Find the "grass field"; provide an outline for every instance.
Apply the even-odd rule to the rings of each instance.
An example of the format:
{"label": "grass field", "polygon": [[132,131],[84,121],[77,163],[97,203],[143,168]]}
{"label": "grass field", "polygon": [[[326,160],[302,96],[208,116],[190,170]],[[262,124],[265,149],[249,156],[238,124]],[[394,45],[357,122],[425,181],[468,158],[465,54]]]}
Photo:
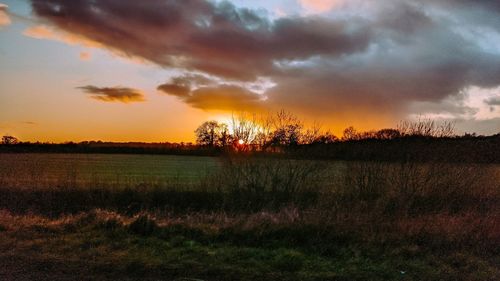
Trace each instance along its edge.
{"label": "grass field", "polygon": [[122,280],[465,280],[500,280],[500,169],[496,165],[400,162],[395,163],[302,161],[287,159],[234,157],[220,158],[176,156],[45,154],[0,154],[0,280],[76,280]]}
{"label": "grass field", "polygon": [[220,160],[214,157],[162,155],[107,154],[54,154],[32,153],[23,154],[14,153],[10,154],[0,154],[0,182],[4,185],[16,185],[23,186],[35,184],[40,187],[48,187],[60,184],[68,184],[64,181],[72,180],[77,186],[88,186],[94,184],[133,186],[146,183],[159,185],[188,184],[195,182],[217,170],[220,165]]}

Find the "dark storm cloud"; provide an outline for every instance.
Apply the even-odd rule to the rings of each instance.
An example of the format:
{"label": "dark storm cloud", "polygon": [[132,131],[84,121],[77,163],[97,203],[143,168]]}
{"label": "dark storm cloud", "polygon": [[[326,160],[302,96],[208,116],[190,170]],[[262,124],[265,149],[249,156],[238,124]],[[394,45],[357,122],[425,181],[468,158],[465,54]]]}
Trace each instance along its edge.
{"label": "dark storm cloud", "polygon": [[134,89],[130,88],[118,87],[98,87],[90,85],[76,88],[88,94],[90,98],[106,102],[120,102],[124,103],[139,102],[145,101],[143,93],[139,90]]}
{"label": "dark storm cloud", "polygon": [[143,1],[121,1],[107,0],[85,1],[45,0],[33,0],[33,10],[36,15],[49,21],[64,30],[84,36],[130,55],[139,56],[161,65],[197,70],[223,77],[244,80],[252,80],[261,75],[269,74],[273,68],[273,61],[279,59],[303,59],[316,55],[325,54],[331,56],[338,56],[364,50],[370,40],[370,32],[366,26],[357,25],[355,20],[343,21],[318,18],[285,18],[272,21],[255,11],[247,9],[238,9],[228,2],[213,3],[201,0],[166,1],[162,0]]}
{"label": "dark storm cloud", "polygon": [[[372,116],[391,111],[396,117],[407,115],[409,106],[416,102],[440,103],[451,96],[455,97],[456,107],[460,107],[464,97],[463,92],[471,86],[488,88],[500,85],[500,54],[483,50],[477,42],[469,40],[460,33],[459,27],[440,17],[434,17],[427,11],[428,7],[401,1],[399,3],[392,1],[390,6],[374,12],[377,16],[372,20],[374,37],[367,52],[334,59],[321,58],[301,64],[283,65],[283,73],[274,77],[277,86],[268,93],[270,103],[297,108],[313,108],[314,112],[362,114]],[[464,105],[464,108],[454,108],[453,111],[472,111]]]}
{"label": "dark storm cloud", "polygon": [[[500,31],[500,2],[493,0],[468,1],[464,0],[377,1],[359,0],[352,1],[372,3],[371,8],[344,14],[340,13],[328,18],[317,16],[287,16],[272,20],[262,12],[238,8],[227,2],[212,2],[200,0],[170,1],[166,0],[134,1],[101,0],[89,1],[33,0],[33,10],[36,15],[63,30],[83,36],[131,56],[138,56],[165,67],[174,67],[206,74],[231,82],[248,82],[262,76],[270,79],[277,85],[265,92],[266,100],[244,87],[206,80],[202,83],[196,80],[207,77],[186,76],[159,86],[159,90],[173,96],[197,108],[210,109],[228,109],[247,106],[290,107],[306,113],[365,114],[367,118],[389,112],[398,118],[407,114],[412,103],[441,103],[445,98],[450,112],[473,112],[463,104],[463,92],[472,86],[489,89],[500,85],[500,55],[498,44],[488,32]],[[456,106],[450,105],[450,101],[456,100]]]}

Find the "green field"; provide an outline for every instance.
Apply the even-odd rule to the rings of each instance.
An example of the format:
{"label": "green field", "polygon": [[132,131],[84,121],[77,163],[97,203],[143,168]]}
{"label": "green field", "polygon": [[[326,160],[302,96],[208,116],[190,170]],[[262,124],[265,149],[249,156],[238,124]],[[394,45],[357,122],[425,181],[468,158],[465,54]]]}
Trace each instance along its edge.
{"label": "green field", "polygon": [[[102,187],[168,187],[184,187],[197,185],[211,177],[218,177],[225,160],[219,157],[164,155],[125,154],[87,154],[65,153],[0,153],[0,186],[7,187],[33,188],[40,187],[50,188],[66,186],[95,188]],[[354,168],[372,170],[372,167],[358,167],[365,164],[361,162],[296,160],[300,163],[320,163],[314,173],[314,180],[323,188],[335,188],[337,181]],[[500,175],[500,165],[496,164],[482,165],[482,170],[488,170]],[[398,167],[398,163],[377,163],[376,165],[388,167]],[[457,166],[467,167],[468,164],[453,164]],[[264,169],[270,167],[259,167]]]}
{"label": "green field", "polygon": [[215,172],[220,166],[220,159],[213,157],[163,155],[106,154],[66,154],[28,153],[24,154],[14,153],[10,154],[0,154],[0,183],[10,186],[14,185],[23,187],[27,184],[36,184],[40,187],[49,187],[70,181],[79,186],[86,186],[93,184],[132,186],[143,184],[156,185],[189,184],[197,181]]}

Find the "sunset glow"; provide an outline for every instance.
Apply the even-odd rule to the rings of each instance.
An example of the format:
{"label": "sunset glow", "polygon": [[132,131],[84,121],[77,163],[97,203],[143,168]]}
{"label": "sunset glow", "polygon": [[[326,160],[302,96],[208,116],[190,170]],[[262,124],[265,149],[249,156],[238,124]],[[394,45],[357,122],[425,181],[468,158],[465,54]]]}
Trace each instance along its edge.
{"label": "sunset glow", "polygon": [[0,0],[0,249],[0,280],[270,280],[274,281],[361,280],[500,280],[500,48],[500,0]]}
{"label": "sunset glow", "polygon": [[500,24],[500,4],[494,1],[409,1],[329,0],[213,1],[209,0],[177,1],[125,1],[3,0],[0,5],[0,135],[13,135],[24,141],[46,141],[55,142],[97,140],[109,141],[194,142],[194,130],[202,121],[230,119],[231,115],[243,112],[265,114],[283,109],[293,112],[308,124],[317,122],[338,136],[348,125],[363,130],[393,127],[401,120],[423,117],[454,122],[459,133],[495,134],[500,131]]}

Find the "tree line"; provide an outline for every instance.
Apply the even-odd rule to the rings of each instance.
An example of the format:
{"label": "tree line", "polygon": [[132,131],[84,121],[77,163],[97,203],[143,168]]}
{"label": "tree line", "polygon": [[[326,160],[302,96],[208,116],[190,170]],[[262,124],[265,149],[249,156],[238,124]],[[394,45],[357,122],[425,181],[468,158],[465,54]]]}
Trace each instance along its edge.
{"label": "tree line", "polygon": [[369,131],[358,131],[352,126],[345,129],[339,138],[327,130],[322,130],[320,125],[316,122],[308,127],[296,116],[289,112],[283,110],[273,114],[258,117],[254,114],[242,114],[232,117],[228,123],[209,121],[202,123],[195,131],[197,145],[222,153],[229,152],[243,152],[256,153],[264,155],[281,155],[285,152],[286,157],[314,159],[357,161],[380,161],[399,162],[403,161],[422,162],[436,161],[441,162],[500,163],[500,133],[492,136],[478,136],[474,134],[457,135],[452,122],[439,122],[429,119],[421,119],[414,121],[402,121],[394,128],[387,128]]}
{"label": "tree line", "polygon": [[415,121],[401,121],[396,128],[386,128],[374,131],[358,131],[352,126],[345,129],[341,137],[336,136],[328,130],[322,131],[320,124],[315,122],[308,128],[295,114],[282,110],[272,114],[258,117],[254,114],[242,114],[232,117],[229,124],[213,120],[202,123],[195,131],[197,145],[215,147],[233,147],[237,149],[249,149],[264,150],[274,147],[285,147],[318,144],[328,144],[338,142],[370,140],[389,140],[405,138],[445,138],[460,137],[455,134],[453,122],[438,123],[429,119],[422,119]]}
{"label": "tree line", "polygon": [[298,117],[289,112],[282,110],[273,114],[262,116],[254,114],[243,114],[235,115],[226,123],[214,121],[203,122],[195,131],[196,143],[121,143],[94,141],[75,143],[71,142],[58,144],[23,142],[12,136],[4,136],[0,144],[0,152],[92,153],[162,154],[176,155],[218,156],[233,152],[242,153],[254,153],[267,156],[282,156],[298,158],[340,160],[381,161],[434,161],[455,162],[500,163],[500,133],[492,136],[478,136],[474,134],[456,135],[453,124],[449,122],[440,123],[427,119],[400,122],[395,128],[389,128],[373,131],[359,131],[352,127],[347,127],[339,138],[327,130],[322,130],[320,125],[316,122],[307,127]]}

